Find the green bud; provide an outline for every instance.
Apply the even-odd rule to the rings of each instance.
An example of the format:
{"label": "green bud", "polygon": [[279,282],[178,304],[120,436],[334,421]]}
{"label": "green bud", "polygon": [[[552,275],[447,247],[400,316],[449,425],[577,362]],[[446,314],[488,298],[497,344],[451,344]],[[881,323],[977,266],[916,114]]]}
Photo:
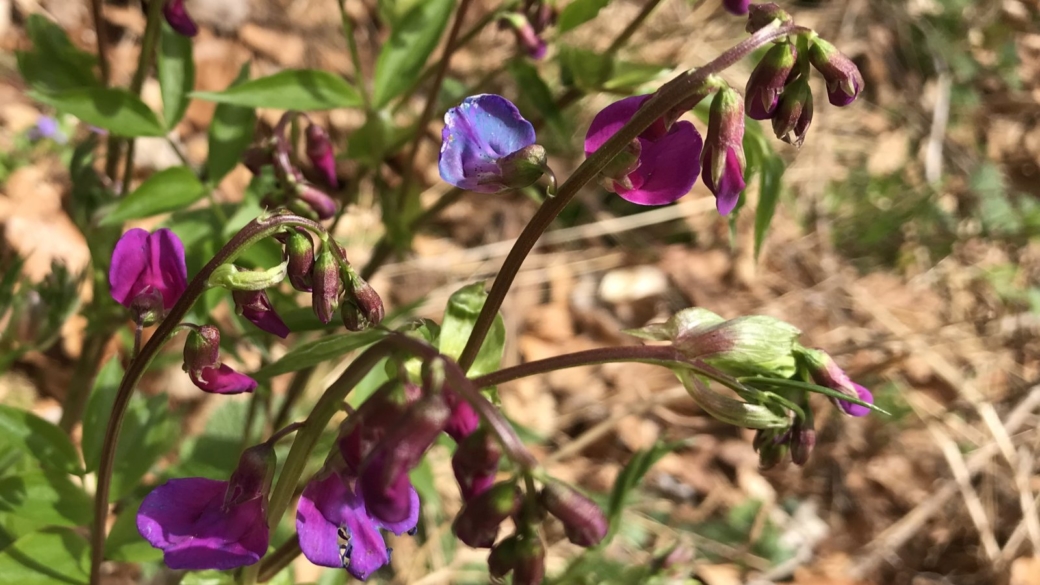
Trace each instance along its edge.
{"label": "green bud", "polygon": [[312,277],[312,306],[315,314],[322,323],[328,324],[339,305],[342,286],[339,268],[331,248],[335,244],[328,242],[323,245],[314,262]]}
{"label": "green bud", "polygon": [[207,280],[208,287],[221,287],[233,291],[257,291],[276,286],[287,277],[287,261],[282,263],[270,269],[258,271],[243,270],[232,264],[224,264],[215,269]]}
{"label": "green bud", "polygon": [[707,363],[731,374],[766,374],[787,378],[794,375],[797,366],[793,348],[801,331],[789,324],[768,316],[754,315],[740,317],[685,335],[680,334],[674,341],[674,346],[691,358],[701,359]]}
{"label": "green bud", "polygon": [[548,166],[546,151],[541,145],[532,144],[497,160],[498,166],[501,172],[501,181],[507,188],[520,189],[531,185],[547,172],[550,174],[553,187],[555,187],[555,179]]}
{"label": "green bud", "polygon": [[711,326],[721,323],[725,320],[709,310],[697,307],[680,310],[665,323],[652,324],[636,329],[631,329],[623,332],[633,336],[654,341],[674,341],[682,335],[687,336]]}

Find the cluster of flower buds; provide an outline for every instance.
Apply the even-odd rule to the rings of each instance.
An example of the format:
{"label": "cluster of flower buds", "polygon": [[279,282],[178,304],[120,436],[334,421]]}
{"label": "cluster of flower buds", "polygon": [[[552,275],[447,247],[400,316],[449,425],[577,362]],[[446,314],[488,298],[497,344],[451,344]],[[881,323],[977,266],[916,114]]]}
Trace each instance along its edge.
{"label": "cluster of flower buds", "polygon": [[516,36],[517,43],[530,58],[540,60],[545,57],[547,50],[547,44],[541,36],[545,29],[554,24],[557,17],[557,12],[554,6],[544,0],[527,0],[522,8],[518,11],[505,13],[499,22],[500,26],[512,29]]}
{"label": "cluster of flower buds", "polygon": [[255,174],[260,174],[264,167],[271,166],[278,183],[278,191],[269,195],[264,201],[272,207],[285,206],[299,214],[323,220],[333,217],[337,210],[337,204],[331,197],[305,178],[295,159],[288,135],[290,123],[301,116],[309,121],[304,133],[306,155],[314,171],[329,188],[337,189],[339,185],[333,148],[329,135],[322,127],[310,121],[306,114],[295,111],[287,111],[275,126],[272,136],[266,139],[262,143],[247,150],[243,157],[243,163]]}
{"label": "cluster of flower buds", "polygon": [[739,395],[739,400],[712,390],[707,383],[689,369],[677,368],[676,372],[691,396],[705,412],[726,423],[758,430],[755,442],[763,467],[775,465],[789,452],[793,461],[800,466],[807,461],[815,442],[813,419],[807,392],[817,392],[830,396],[842,413],[857,417],[869,414],[874,400],[869,390],[851,381],[846,373],[824,351],[804,348],[797,341],[800,331],[787,323],[767,316],[745,316],[727,320],[705,309],[691,308],[679,312],[665,323],[649,325],[627,333],[646,339],[667,342],[696,368],[712,373],[712,378],[727,385]]}
{"label": "cluster of flower buds", "polygon": [[229,480],[221,481],[197,477],[172,479],[152,490],[144,499],[137,514],[136,523],[141,536],[154,547],[163,551],[165,565],[174,570],[227,570],[254,564],[267,553],[269,542],[269,531],[266,516],[266,508],[277,461],[272,441],[245,450]]}
{"label": "cluster of flower buds", "polygon": [[316,254],[309,236],[295,232],[291,232],[285,236],[285,247],[287,258],[287,270],[290,283],[298,290],[311,293],[313,312],[322,323],[329,324],[338,308],[344,325],[349,331],[361,331],[379,324],[384,316],[384,307],[380,296],[355,270],[347,260],[344,250],[331,238],[322,243]]}
{"label": "cluster of flower buds", "polygon": [[[771,120],[775,135],[789,144],[801,146],[812,120],[813,112],[813,98],[808,82],[810,64],[822,74],[826,82],[829,101],[832,105],[843,107],[852,103],[863,89],[863,78],[853,62],[830,43],[812,33],[807,35],[779,39],[756,66],[748,80],[746,90],[749,117],[759,120]],[[790,23],[791,16],[774,3],[750,5],[747,31],[754,32],[773,22]]]}

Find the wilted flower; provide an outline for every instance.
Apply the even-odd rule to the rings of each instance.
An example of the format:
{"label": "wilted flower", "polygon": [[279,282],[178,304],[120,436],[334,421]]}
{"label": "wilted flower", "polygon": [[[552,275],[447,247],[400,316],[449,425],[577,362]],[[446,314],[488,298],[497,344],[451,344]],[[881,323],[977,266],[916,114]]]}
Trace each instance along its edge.
{"label": "wilted flower", "polygon": [[761,61],[757,64],[747,82],[745,96],[748,116],[757,120],[763,120],[772,118],[780,100],[780,96],[793,72],[798,57],[797,51],[791,42],[783,42],[772,47],[763,57]]}
{"label": "wilted flower", "polygon": [[535,144],[535,132],[532,124],[521,116],[516,106],[504,97],[492,94],[484,94],[466,98],[459,106],[449,109],[445,116],[445,126],[442,132],[442,143],[439,158],[439,169],[442,179],[459,188],[482,193],[493,193],[529,186],[541,176],[545,163],[545,150]]}
{"label": "wilted flower", "polygon": [[220,361],[219,353],[220,333],[216,327],[209,325],[203,325],[190,329],[183,349],[184,367],[193,383],[205,392],[224,394],[235,394],[254,391],[258,383],[251,378],[235,371]]}
{"label": "wilted flower", "polygon": [[232,295],[236,307],[236,311],[263,331],[276,335],[285,339],[290,332],[288,327],[274,309],[265,291],[258,291],[233,291]]}
{"label": "wilted flower", "polygon": [[184,0],[167,0],[163,8],[163,13],[166,20],[173,30],[184,36],[193,37],[198,33],[198,27],[187,11]]}
{"label": "wilted flower", "polygon": [[840,107],[847,106],[855,100],[862,90],[864,83],[862,76],[857,66],[845,55],[830,43],[823,39],[816,37],[809,48],[809,58],[811,63],[824,77],[827,85],[828,97],[831,104]]}
{"label": "wilted flower", "polygon": [[744,175],[746,164],[742,142],[744,133],[744,99],[735,91],[727,87],[719,90],[714,98],[710,109],[708,129],[701,161],[702,167],[702,179],[711,192],[716,196],[717,211],[722,215],[727,215],[737,206],[740,194],[746,186]]}
{"label": "wilted flower", "polygon": [[[643,205],[661,205],[671,203],[690,191],[700,171],[701,137],[690,121],[678,121],[668,127],[664,119],[658,119],[638,136],[638,147],[633,146],[621,165],[614,163],[614,172],[607,171],[609,189],[631,202]],[[625,98],[606,107],[595,116],[586,135],[584,148],[587,157],[595,152],[633,117],[650,95]]]}
{"label": "wilted flower", "polygon": [[196,477],[173,479],[156,488],[143,500],[137,515],[138,532],[153,546],[164,551],[164,563],[171,569],[188,570],[227,570],[256,563],[268,551],[269,535],[266,514],[267,495],[274,470],[274,453],[269,445],[264,444],[245,450],[229,482]]}
{"label": "wilted flower", "polygon": [[109,276],[112,297],[121,304],[133,310],[137,321],[145,325],[152,324],[163,316],[177,301],[187,288],[187,272],[182,241],[170,230],[163,228],[151,233],[139,228],[134,228],[123,234],[114,248]]}

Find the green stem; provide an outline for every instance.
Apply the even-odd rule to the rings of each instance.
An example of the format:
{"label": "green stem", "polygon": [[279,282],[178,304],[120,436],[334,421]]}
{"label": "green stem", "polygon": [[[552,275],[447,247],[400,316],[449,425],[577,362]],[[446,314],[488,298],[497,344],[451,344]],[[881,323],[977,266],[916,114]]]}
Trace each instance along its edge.
{"label": "green stem", "polygon": [[355,23],[345,9],[345,2],[348,0],[336,0],[341,16],[341,25],[345,39],[347,43],[350,56],[355,72],[355,83],[361,96],[366,111],[369,110],[371,104],[368,90],[362,70],[360,55],[355,36]]}
{"label": "green stem", "polygon": [[789,24],[777,27],[775,24],[764,28],[699,69],[685,72],[660,88],[637,112],[628,122],[594,153],[588,157],[560,187],[556,196],[545,201],[525,228],[508,254],[477,319],[470,337],[459,359],[459,364],[465,371],[471,366],[508,292],[526,257],[544,231],[578,192],[589,182],[628,144],[665,113],[677,106],[696,92],[709,76],[718,73],[739,61],[758,48],[778,38],[794,33],[807,32],[804,28]]}
{"label": "green stem", "polygon": [[299,536],[295,534],[273,552],[265,556],[259,568],[257,581],[262,583],[270,580],[291,563],[302,552],[299,545]]}
{"label": "green stem", "polygon": [[80,357],[76,364],[63,407],[62,416],[59,423],[61,429],[69,433],[82,418],[94,380],[98,372],[105,347],[112,334],[108,330],[88,335],[82,347]]}
{"label": "green stem", "polygon": [[100,585],[100,566],[103,560],[108,501],[111,485],[115,454],[122,423],[134,389],[147,368],[196,301],[207,289],[207,280],[216,268],[235,259],[252,245],[285,227],[300,226],[324,235],[323,226],[313,221],[287,212],[253,220],[237,233],[192,280],[185,291],[160,324],[136,357],[129,363],[114,400],[103,444],[98,472],[94,506],[94,520],[91,538],[91,558],[90,585]]}

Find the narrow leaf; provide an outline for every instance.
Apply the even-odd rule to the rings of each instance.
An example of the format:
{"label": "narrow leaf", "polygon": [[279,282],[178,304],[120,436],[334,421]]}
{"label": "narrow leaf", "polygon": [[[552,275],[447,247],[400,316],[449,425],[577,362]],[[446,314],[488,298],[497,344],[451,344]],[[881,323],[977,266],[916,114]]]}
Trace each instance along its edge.
{"label": "narrow leaf", "polygon": [[25,30],[32,43],[32,51],[16,52],[19,72],[29,85],[35,89],[45,91],[56,91],[80,88],[96,87],[100,85],[93,68],[97,60],[93,55],[77,48],[73,45],[62,28],[39,14],[31,14],[26,23]]}
{"label": "narrow leaf", "polygon": [[561,12],[557,22],[557,30],[562,34],[587,22],[596,17],[601,9],[607,6],[610,0],[575,0],[566,6]]}
{"label": "narrow leaf", "polygon": [[374,76],[373,100],[375,108],[381,108],[409,88],[436,47],[455,5],[454,0],[426,0],[419,3],[394,25],[390,38],[384,43],[376,64]]}
{"label": "narrow leaf", "polygon": [[188,94],[193,90],[195,74],[191,39],[177,33],[167,24],[163,22],[158,57],[158,75],[163,103],[163,115],[167,130],[172,128],[183,118],[189,103]]}
{"label": "narrow leaf", "polygon": [[75,474],[82,473],[77,452],[66,434],[56,426],[33,414],[16,408],[0,405],[0,442],[10,445],[37,459],[42,467]]}
{"label": "narrow leaf", "polygon": [[98,465],[107,425],[118,388],[123,376],[123,369],[117,356],[113,356],[100,370],[94,382],[86,409],[83,422],[82,450],[87,471],[92,472],[96,470]]}
{"label": "narrow leaf", "polygon": [[565,125],[560,111],[549,87],[539,74],[538,70],[525,60],[515,59],[508,65],[508,70],[515,80],[518,86],[525,89],[521,94],[523,99],[527,100],[530,104],[559,136],[565,136]]}
{"label": "narrow leaf", "polygon": [[[238,164],[242,154],[252,141],[256,123],[256,114],[253,107],[238,106],[228,103],[222,103],[217,106],[208,134],[208,156],[206,166],[206,178],[212,184],[216,184]],[[233,82],[227,91],[246,84],[249,76],[249,62],[242,66],[237,78]]]}
{"label": "narrow leaf", "polygon": [[289,352],[277,361],[257,371],[252,377],[260,381],[282,374],[296,371],[313,366],[325,361],[341,357],[347,353],[361,348],[373,343],[383,336],[384,332],[377,330],[370,330],[359,333],[348,333],[330,336],[315,340],[299,346]]}
{"label": "narrow leaf", "polygon": [[190,97],[222,103],[255,108],[291,109],[307,111],[357,107],[363,103],[356,89],[339,76],[321,70],[291,69],[233,86],[221,92],[193,92]]}
{"label": "narrow leaf", "polygon": [[764,240],[769,228],[779,200],[782,185],[781,181],[785,168],[782,159],[770,153],[763,158],[759,172],[759,199],[755,215],[755,228],[754,255],[757,261]]}
{"label": "narrow leaf", "polygon": [[172,419],[167,397],[164,393],[147,398],[136,396],[132,399],[123,422],[123,427],[116,452],[110,501],[115,501],[123,497],[138,486],[141,479],[161,456],[167,452],[176,438],[177,426]]}
{"label": "narrow leaf", "polygon": [[94,87],[71,89],[53,92],[31,91],[27,94],[34,99],[78,118],[85,123],[108,130],[114,134],[127,137],[150,136],[163,136],[166,132],[155,115],[141,99],[124,89]]}
{"label": "narrow leaf", "polygon": [[102,219],[101,225],[119,224],[128,220],[148,217],[184,208],[206,195],[206,188],[189,168],[182,166],[177,166],[155,173],[119,203],[115,210]]}

